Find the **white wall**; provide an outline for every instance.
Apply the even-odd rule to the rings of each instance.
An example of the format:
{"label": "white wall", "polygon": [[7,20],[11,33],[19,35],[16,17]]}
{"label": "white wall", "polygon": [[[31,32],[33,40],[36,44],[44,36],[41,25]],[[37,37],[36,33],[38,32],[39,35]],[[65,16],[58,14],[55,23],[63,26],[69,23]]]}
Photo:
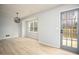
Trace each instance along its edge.
{"label": "white wall", "polygon": [[[19,36],[19,26],[20,28],[19,24],[18,24],[14,22],[14,18],[15,14],[12,12],[10,11],[12,10],[8,10],[7,7],[4,7],[4,9],[1,5],[2,9],[1,7],[0,18],[0,39],[10,38],[14,38]],[[9,36],[11,37],[6,37],[7,34],[11,35]]]}
{"label": "white wall", "polygon": [[0,35],[0,39],[4,39],[8,37],[5,36],[8,34],[10,35],[10,38],[18,37],[19,35],[19,25],[15,23],[11,17],[9,16],[11,15],[6,15],[5,17],[3,14],[2,19],[1,18],[0,20],[2,20],[1,23],[2,23],[0,27],[1,28]]}
{"label": "white wall", "polygon": [[63,5],[58,7],[57,7],[53,9],[43,12],[39,13],[29,17],[28,19],[34,16],[37,17],[38,17],[39,21],[37,22],[39,23],[38,26],[38,38],[40,43],[46,44],[50,46],[60,48],[60,13],[63,11],[71,10],[72,9],[79,8],[79,5]]}

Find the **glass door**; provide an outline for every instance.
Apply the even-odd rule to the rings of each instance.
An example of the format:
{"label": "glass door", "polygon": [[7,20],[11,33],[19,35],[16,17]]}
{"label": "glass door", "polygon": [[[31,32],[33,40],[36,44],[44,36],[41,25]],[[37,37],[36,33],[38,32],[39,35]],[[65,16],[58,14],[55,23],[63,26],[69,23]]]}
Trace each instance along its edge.
{"label": "glass door", "polygon": [[66,11],[61,13],[61,48],[63,48],[70,51],[77,52],[78,45],[78,41],[77,36],[78,32],[77,28],[78,29],[77,27],[78,23],[77,24],[78,20],[78,10],[69,10],[71,11]]}

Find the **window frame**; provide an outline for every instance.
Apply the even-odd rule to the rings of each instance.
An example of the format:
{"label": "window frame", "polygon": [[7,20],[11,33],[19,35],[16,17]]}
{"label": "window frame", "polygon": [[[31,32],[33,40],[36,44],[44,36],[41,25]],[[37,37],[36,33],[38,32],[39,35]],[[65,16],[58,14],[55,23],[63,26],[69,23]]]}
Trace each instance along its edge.
{"label": "window frame", "polygon": [[[37,33],[38,31],[38,21],[39,20],[36,19],[28,21],[28,30],[29,32],[32,32]],[[31,30],[31,25],[31,23],[33,28],[32,31]],[[35,32],[35,27],[37,27],[37,30]],[[35,23],[36,21],[37,25],[35,25]]]}

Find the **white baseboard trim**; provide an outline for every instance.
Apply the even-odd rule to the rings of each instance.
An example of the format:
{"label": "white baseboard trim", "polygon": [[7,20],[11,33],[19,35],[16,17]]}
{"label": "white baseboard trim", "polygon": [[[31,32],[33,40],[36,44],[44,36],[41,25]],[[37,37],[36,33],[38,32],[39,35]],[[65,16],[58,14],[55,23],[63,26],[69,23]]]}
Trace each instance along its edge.
{"label": "white baseboard trim", "polygon": [[50,44],[40,41],[38,42],[41,44],[43,44],[54,48],[58,48],[60,47],[56,47]]}
{"label": "white baseboard trim", "polygon": [[26,38],[31,38],[37,40],[39,39],[31,37],[27,36],[23,37]]}
{"label": "white baseboard trim", "polygon": [[3,38],[0,38],[0,40],[8,39],[19,38],[17,37],[7,37]]}

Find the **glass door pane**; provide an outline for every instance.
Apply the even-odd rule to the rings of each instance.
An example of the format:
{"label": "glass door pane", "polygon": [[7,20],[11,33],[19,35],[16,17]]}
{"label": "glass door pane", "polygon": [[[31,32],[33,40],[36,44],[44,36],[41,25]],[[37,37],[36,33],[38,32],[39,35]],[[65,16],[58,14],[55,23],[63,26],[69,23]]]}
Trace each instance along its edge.
{"label": "glass door pane", "polygon": [[70,47],[71,47],[71,39],[70,37],[67,41],[67,46]]}
{"label": "glass door pane", "polygon": [[66,40],[64,39],[62,42],[64,43],[62,44],[66,46]]}
{"label": "glass door pane", "polygon": [[77,48],[77,41],[72,41],[72,46],[73,48]]}

